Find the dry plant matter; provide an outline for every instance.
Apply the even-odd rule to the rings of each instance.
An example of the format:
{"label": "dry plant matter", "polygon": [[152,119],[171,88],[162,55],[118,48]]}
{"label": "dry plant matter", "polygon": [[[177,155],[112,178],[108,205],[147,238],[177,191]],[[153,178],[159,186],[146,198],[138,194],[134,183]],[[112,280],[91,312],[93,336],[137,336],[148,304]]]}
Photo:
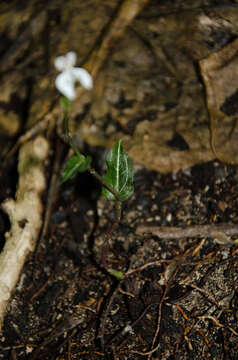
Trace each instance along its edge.
{"label": "dry plant matter", "polygon": [[6,243],[3,250],[0,255],[0,328],[2,327],[4,318],[5,309],[18,280],[19,276],[28,254],[34,250],[37,239],[42,223],[41,217],[43,208],[40,196],[45,189],[45,177],[43,169],[43,163],[48,154],[48,142],[44,137],[40,136],[35,139],[27,143],[21,147],[19,155],[19,161],[18,165],[19,179],[18,188],[16,196],[16,200],[8,199],[3,203],[2,207],[9,216],[11,224],[11,229],[6,235]]}

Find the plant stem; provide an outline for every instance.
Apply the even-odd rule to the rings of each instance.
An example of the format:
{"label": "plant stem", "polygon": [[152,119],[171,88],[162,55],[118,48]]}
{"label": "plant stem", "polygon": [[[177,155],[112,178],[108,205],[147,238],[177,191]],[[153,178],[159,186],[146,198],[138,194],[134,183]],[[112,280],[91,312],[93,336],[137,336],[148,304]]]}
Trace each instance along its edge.
{"label": "plant stem", "polygon": [[[69,115],[68,117],[68,112],[66,109],[64,112],[64,122],[63,122],[65,134],[66,134],[69,144],[77,156],[80,157],[81,155],[80,151],[79,151],[74,143],[71,135],[69,131],[68,123]],[[121,202],[118,199],[118,193],[105,181],[104,181],[103,177],[99,174],[97,172],[94,168],[89,167],[87,170],[90,174],[96,178],[104,187],[114,195],[117,202]]]}
{"label": "plant stem", "polygon": [[64,128],[65,134],[66,132],[67,139],[69,143],[69,144],[77,156],[78,154],[79,158],[81,154],[80,153],[73,141],[72,137],[69,131],[68,120],[69,118],[67,110],[65,110],[64,113],[64,123],[63,121]]}
{"label": "plant stem", "polygon": [[118,199],[118,193],[105,181],[101,175],[97,173],[97,171],[93,168],[89,167],[87,170],[90,174],[96,178],[103,186],[115,196],[117,202],[121,202]]}
{"label": "plant stem", "polygon": [[121,214],[122,202],[118,200],[117,200],[115,205],[116,209],[116,223],[119,224],[121,219]]}

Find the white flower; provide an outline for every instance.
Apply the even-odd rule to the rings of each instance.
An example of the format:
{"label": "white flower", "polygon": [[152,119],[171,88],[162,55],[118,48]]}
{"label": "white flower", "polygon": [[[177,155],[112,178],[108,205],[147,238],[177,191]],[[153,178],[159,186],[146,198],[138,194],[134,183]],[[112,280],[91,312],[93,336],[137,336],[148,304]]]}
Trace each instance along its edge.
{"label": "white flower", "polygon": [[93,85],[93,80],[90,74],[84,69],[79,67],[75,67],[76,61],[76,52],[68,52],[65,56],[61,56],[56,58],[54,64],[57,70],[62,72],[56,77],[55,84],[57,89],[66,97],[70,100],[74,100],[76,96],[75,91],[75,82],[78,80],[84,88],[88,89],[88,90],[92,89]]}

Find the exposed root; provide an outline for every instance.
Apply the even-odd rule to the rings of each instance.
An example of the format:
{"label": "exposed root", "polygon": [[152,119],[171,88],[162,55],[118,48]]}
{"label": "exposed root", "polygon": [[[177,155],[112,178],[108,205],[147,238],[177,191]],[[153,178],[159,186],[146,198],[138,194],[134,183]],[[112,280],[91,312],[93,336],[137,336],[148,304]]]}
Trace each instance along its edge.
{"label": "exposed root", "polygon": [[37,138],[23,145],[20,150],[18,166],[19,178],[18,187],[16,195],[16,200],[11,199],[7,199],[2,205],[3,210],[9,215],[11,226],[10,231],[6,233],[6,243],[0,255],[0,331],[3,324],[5,310],[16,285],[21,271],[28,254],[34,250],[37,239],[42,223],[42,212],[43,208],[40,196],[46,186],[45,177],[43,170],[43,163],[47,156],[49,148],[47,140],[43,136],[38,136]]}

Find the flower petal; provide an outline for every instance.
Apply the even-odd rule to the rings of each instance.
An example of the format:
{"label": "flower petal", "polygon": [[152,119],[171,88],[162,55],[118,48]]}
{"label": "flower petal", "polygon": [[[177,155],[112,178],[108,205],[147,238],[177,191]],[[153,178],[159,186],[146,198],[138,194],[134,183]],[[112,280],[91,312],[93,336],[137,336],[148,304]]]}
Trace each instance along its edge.
{"label": "flower petal", "polygon": [[66,57],[67,67],[67,69],[70,69],[75,66],[76,62],[77,56],[75,52],[71,51],[72,52],[68,52],[65,57]]}
{"label": "flower petal", "polygon": [[76,67],[75,67],[71,70],[75,79],[79,81],[83,87],[89,90],[93,88],[93,81],[92,77],[88,72],[88,71],[82,68]]}
{"label": "flower petal", "polygon": [[56,58],[54,62],[55,68],[59,71],[64,71],[66,68],[67,63],[66,56],[60,56]]}
{"label": "flower petal", "polygon": [[71,71],[64,71],[56,77],[55,84],[57,89],[66,97],[70,100],[74,100],[76,95],[74,86],[75,82],[74,76],[72,75]]}

